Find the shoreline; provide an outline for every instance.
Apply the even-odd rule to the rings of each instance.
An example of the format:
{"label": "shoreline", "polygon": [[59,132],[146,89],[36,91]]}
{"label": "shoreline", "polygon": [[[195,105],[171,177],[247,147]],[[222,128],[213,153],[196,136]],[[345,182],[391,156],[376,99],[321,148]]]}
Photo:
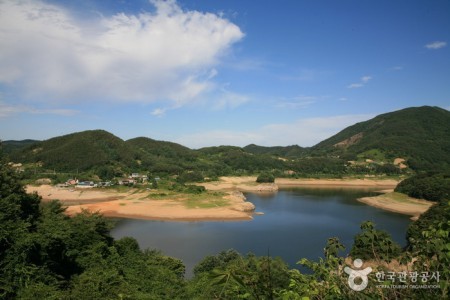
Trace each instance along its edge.
{"label": "shoreline", "polygon": [[411,220],[415,221],[419,218],[421,214],[428,210],[435,203],[428,201],[409,197],[406,195],[394,192],[393,189],[389,191],[383,191],[384,193],[380,195],[371,197],[367,197],[357,198],[358,201],[368,205],[388,211],[398,213],[405,215],[411,216]]}
{"label": "shoreline", "polygon": [[[163,217],[149,216],[138,214],[126,214],[126,215],[112,211],[101,211],[100,213],[104,216],[109,218],[124,219],[149,220],[153,221],[172,222],[194,222],[192,223],[199,222],[239,222],[250,221],[254,219],[249,214],[248,217],[231,217],[227,218],[210,216],[210,217],[205,216],[201,217],[179,217],[181,218]],[[74,214],[79,213],[77,212],[68,214],[71,216]]]}
{"label": "shoreline", "polygon": [[274,183],[264,183],[260,184],[256,182],[256,176],[245,176],[241,177],[233,176],[227,177],[220,177],[218,181],[214,181],[202,183],[196,183],[205,187],[207,190],[220,191],[226,191],[237,190],[243,192],[276,192],[281,187],[304,187],[337,188],[369,188],[392,189],[396,187],[399,182],[398,180],[388,179],[351,179],[347,178],[341,179],[305,179],[277,178]]}
{"label": "shoreline", "polygon": [[[71,215],[79,213],[84,209],[94,212],[99,212],[107,217],[114,217],[136,219],[171,221],[247,221],[253,219],[254,204],[246,201],[245,196],[241,193],[233,192],[229,192],[222,196],[211,196],[211,200],[206,201],[206,206],[203,199],[198,200],[194,198],[195,204],[189,204],[189,198],[183,196],[179,197],[174,196],[164,199],[152,198],[152,193],[148,191],[133,189],[123,192],[95,189],[85,190],[61,188],[48,185],[42,185],[40,186],[27,186],[26,188],[28,193],[36,192],[41,196],[43,201],[59,200],[66,209],[66,214]],[[216,204],[215,201],[221,201]]]}
{"label": "shoreline", "polygon": [[[392,189],[398,184],[398,180],[386,179],[300,179],[278,178],[271,184],[262,184],[256,183],[256,177],[245,176],[243,177],[222,177],[217,181],[198,183],[206,188],[209,192],[220,191],[226,194],[221,198],[222,204],[211,207],[218,198],[207,199],[207,206],[200,206],[188,207],[186,197],[169,197],[165,199],[152,198],[152,194],[147,191],[140,191],[136,189],[131,189],[123,192],[98,189],[87,190],[60,188],[48,185],[34,186],[27,186],[27,192],[36,192],[42,197],[43,201],[60,200],[66,208],[66,213],[70,215],[78,213],[83,209],[101,213],[107,217],[167,221],[185,221],[189,222],[214,221],[245,221],[252,220],[254,215],[258,215],[253,204],[246,201],[245,197],[241,192],[262,193],[276,193],[279,188],[298,187],[325,188],[375,188],[380,190]],[[386,198],[387,193],[374,197],[365,197],[357,200],[366,204],[389,211],[417,217],[430,207],[413,201],[399,203],[392,198]]]}
{"label": "shoreline", "polygon": [[399,182],[398,180],[388,179],[295,179],[283,178],[279,178],[274,181],[279,186],[285,187],[290,186],[297,186],[332,187],[365,187],[394,188]]}

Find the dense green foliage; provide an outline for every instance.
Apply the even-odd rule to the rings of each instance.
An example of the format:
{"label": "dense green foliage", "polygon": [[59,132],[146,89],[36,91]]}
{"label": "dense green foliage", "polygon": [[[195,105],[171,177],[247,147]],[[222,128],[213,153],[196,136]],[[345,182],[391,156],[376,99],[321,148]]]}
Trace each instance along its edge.
{"label": "dense green foliage", "polygon": [[257,257],[252,254],[242,256],[234,250],[220,252],[217,256],[208,256],[201,262],[197,266],[194,271],[195,276],[189,284],[189,299],[275,299],[275,292],[288,288],[290,280],[289,269],[287,265],[279,258],[263,257]]}
{"label": "dense green foliage", "polygon": [[[370,120],[356,124],[345,129],[313,147],[312,150],[319,153],[344,157],[349,160],[355,160],[359,154],[375,150],[383,153],[386,158],[392,159],[399,157],[407,159],[408,166],[416,170],[448,170],[450,166],[450,125],[450,112],[441,108],[424,106],[425,107],[414,107],[380,115]],[[346,140],[348,144],[337,144]]]}
{"label": "dense green foliage", "polygon": [[362,232],[355,236],[353,246],[350,252],[351,256],[366,260],[372,259],[388,261],[388,262],[397,257],[398,257],[401,251],[401,247],[396,243],[392,239],[389,234],[385,231],[379,230],[375,230],[373,222],[368,221],[361,224],[361,228]]}
{"label": "dense green foliage", "polygon": [[178,174],[186,170],[190,170],[194,169],[194,163],[197,159],[197,155],[195,151],[181,145],[175,143],[163,141],[158,141],[148,138],[140,137],[125,141],[125,144],[129,147],[133,154],[134,159],[140,165],[135,169],[147,170],[152,173],[165,174]]}
{"label": "dense green foliage", "polygon": [[298,158],[303,156],[307,154],[307,149],[301,147],[297,145],[293,145],[284,147],[279,146],[269,147],[260,146],[253,144],[251,144],[244,147],[243,150],[249,153],[256,154],[268,154],[272,156],[287,158]]}
{"label": "dense green foliage", "polygon": [[29,146],[38,142],[40,141],[28,139],[27,140],[23,140],[19,141],[11,140],[2,143],[3,153],[7,154],[19,151]]}
{"label": "dense green foliage", "polygon": [[56,169],[61,172],[72,172],[92,170],[92,169],[110,167],[113,171],[115,168],[119,172],[134,168],[138,165],[133,159],[131,148],[126,145],[122,140],[108,132],[101,130],[95,130],[76,133],[50,139],[46,141],[36,143],[29,146],[16,153],[10,154],[13,161],[25,163],[34,163],[38,165],[43,165],[45,169],[52,170]]}
{"label": "dense green foliage", "polygon": [[204,179],[203,175],[199,172],[195,171],[190,171],[192,172],[184,172],[177,177],[177,181],[180,183],[195,182],[200,182],[204,180]]}
{"label": "dense green foliage", "polygon": [[410,177],[404,180],[396,187],[395,191],[406,194],[411,197],[433,201],[450,200],[450,176],[446,174],[421,174]]}
{"label": "dense green foliage", "polygon": [[275,178],[272,174],[268,173],[262,173],[257,177],[256,182],[261,183],[274,183],[275,179]]}

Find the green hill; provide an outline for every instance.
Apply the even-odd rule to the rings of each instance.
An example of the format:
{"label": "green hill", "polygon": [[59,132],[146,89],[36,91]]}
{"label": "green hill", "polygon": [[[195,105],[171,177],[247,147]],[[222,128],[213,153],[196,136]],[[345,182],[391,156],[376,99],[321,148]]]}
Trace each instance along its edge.
{"label": "green hill", "polygon": [[216,173],[221,175],[225,175],[224,172],[237,172],[238,174],[241,172],[251,172],[249,173],[271,170],[280,170],[285,169],[285,165],[283,161],[268,154],[254,154],[246,151],[242,148],[233,146],[220,146],[216,147],[209,147],[198,149],[204,159],[215,164],[215,166],[220,166]]}
{"label": "green hill", "polygon": [[19,141],[13,140],[2,141],[1,144],[1,148],[4,154],[9,154],[20,150],[38,142],[40,141],[36,140],[26,139],[28,140],[23,140]]}
{"label": "green hill", "polygon": [[132,167],[136,165],[133,155],[133,149],[124,143],[124,141],[110,133],[102,130],[90,130],[66,135],[31,144],[17,152],[11,153],[10,157],[14,161],[26,163],[40,163],[44,169],[55,169],[68,172],[85,171],[95,168],[107,166],[124,167]]}
{"label": "green hill", "polygon": [[159,141],[144,137],[139,137],[125,141],[126,145],[133,150],[134,156],[138,163],[140,169],[145,169],[154,172],[166,172],[172,174],[181,172],[187,169],[193,169],[194,162],[197,160],[197,156],[196,152],[182,145],[171,142],[163,141]]}
{"label": "green hill", "polygon": [[355,160],[359,158],[392,160],[397,157],[405,158],[410,167],[417,170],[445,170],[450,168],[450,112],[438,107],[423,106],[408,108],[380,115],[370,120],[358,123],[345,129],[311,148],[315,155],[339,156],[349,160]]}
{"label": "green hill", "polygon": [[247,152],[255,154],[266,154],[286,158],[297,158],[303,156],[308,150],[297,145],[286,146],[284,147],[280,146],[268,147],[260,146],[253,144],[251,144],[244,147],[243,149]]}

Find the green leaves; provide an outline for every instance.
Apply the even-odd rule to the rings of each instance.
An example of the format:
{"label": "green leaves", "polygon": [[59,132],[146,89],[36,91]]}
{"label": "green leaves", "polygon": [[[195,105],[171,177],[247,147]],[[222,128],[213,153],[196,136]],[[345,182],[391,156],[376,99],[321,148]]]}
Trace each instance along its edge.
{"label": "green leaves", "polygon": [[354,258],[358,258],[366,260],[373,259],[380,261],[390,261],[398,256],[401,251],[401,247],[393,241],[391,237],[387,232],[375,229],[375,224],[369,220],[361,224],[361,233],[355,236],[353,246],[349,254]]}
{"label": "green leaves", "polygon": [[209,256],[202,261],[194,270],[195,277],[190,283],[192,292],[189,296],[196,299],[213,299],[217,298],[222,299],[273,299],[278,292],[289,287],[289,271],[285,263],[279,258],[274,259],[268,256],[258,257],[252,254],[243,257],[233,250],[228,251],[224,251],[215,256]]}
{"label": "green leaves", "polygon": [[275,181],[275,177],[271,174],[266,172],[264,173],[262,173],[257,177],[256,182],[261,183],[273,183]]}

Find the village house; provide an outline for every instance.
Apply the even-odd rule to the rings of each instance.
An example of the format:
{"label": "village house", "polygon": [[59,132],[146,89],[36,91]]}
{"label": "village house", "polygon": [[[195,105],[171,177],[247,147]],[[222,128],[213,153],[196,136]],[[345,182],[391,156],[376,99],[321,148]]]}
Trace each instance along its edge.
{"label": "village house", "polygon": [[127,185],[125,186],[134,185],[136,182],[136,180],[131,178],[119,178],[118,180],[118,184],[121,185]]}
{"label": "village house", "polygon": [[79,181],[76,186],[78,188],[92,188],[97,187],[97,183],[96,185],[93,181]]}

